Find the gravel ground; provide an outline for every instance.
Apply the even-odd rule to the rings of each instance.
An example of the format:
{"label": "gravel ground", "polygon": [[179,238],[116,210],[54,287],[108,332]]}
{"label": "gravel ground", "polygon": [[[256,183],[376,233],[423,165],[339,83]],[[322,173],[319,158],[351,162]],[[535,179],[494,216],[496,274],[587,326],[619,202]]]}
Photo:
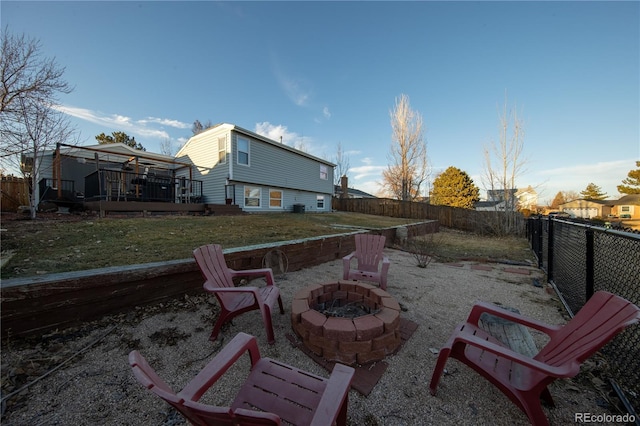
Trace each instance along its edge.
{"label": "gravel ground", "polygon": [[[215,298],[201,294],[105,318],[76,329],[59,330],[37,339],[3,341],[2,351],[2,384],[3,396],[38,377],[76,354],[61,367],[3,404],[2,425],[168,425],[183,424],[184,420],[135,381],[127,362],[129,350],[138,349],[170,386],[179,391],[239,330],[256,335],[262,354],[325,377],[329,374],[300,351],[292,347],[284,334],[291,333],[289,308],[294,292],[310,283],[329,282],[342,276],[341,260],[276,277],[281,288],[286,314],[273,313],[276,344],[269,347],[258,311],[238,316],[215,343],[207,340],[218,308]],[[418,268],[411,254],[395,250],[384,250],[391,260],[388,290],[403,306],[402,316],[419,324],[415,333],[396,355],[387,358],[388,369],[367,398],[351,390],[348,411],[349,425],[490,425],[527,425],[527,418],[503,394],[467,367],[450,359],[435,397],[430,395],[428,385],[437,356],[433,350],[444,344],[455,325],[465,319],[473,303],[482,300],[517,308],[521,313],[549,323],[561,324],[567,321],[561,303],[545,288],[532,285],[534,279],[544,283],[544,278],[537,268],[521,266],[529,275],[503,271],[513,265],[491,264],[491,271],[471,269],[473,262],[463,262],[458,266],[433,262],[426,269]],[[550,387],[557,406],[546,410],[552,425],[573,424],[576,411],[597,414],[611,413],[606,407],[606,393],[597,378],[598,362],[589,362],[575,379],[557,381]],[[230,401],[233,387],[241,381],[249,363],[243,359],[220,384],[205,396],[204,402],[225,405]],[[539,347],[545,340],[537,333],[534,337]]]}

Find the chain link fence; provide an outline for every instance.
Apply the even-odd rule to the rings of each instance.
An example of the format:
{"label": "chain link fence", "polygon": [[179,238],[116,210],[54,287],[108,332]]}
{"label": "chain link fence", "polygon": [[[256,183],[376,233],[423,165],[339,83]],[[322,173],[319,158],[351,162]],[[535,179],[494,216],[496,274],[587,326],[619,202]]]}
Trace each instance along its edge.
{"label": "chain link fence", "polygon": [[[538,264],[547,274],[549,282],[553,285],[566,308],[571,316],[578,312],[595,291],[604,290],[619,295],[640,307],[640,235],[634,233],[619,231],[563,220],[544,218],[529,218],[527,225],[527,237],[538,260]],[[640,326],[636,325],[625,329],[600,351],[606,358],[614,387],[621,389],[623,402],[630,402],[632,411],[640,409]]]}

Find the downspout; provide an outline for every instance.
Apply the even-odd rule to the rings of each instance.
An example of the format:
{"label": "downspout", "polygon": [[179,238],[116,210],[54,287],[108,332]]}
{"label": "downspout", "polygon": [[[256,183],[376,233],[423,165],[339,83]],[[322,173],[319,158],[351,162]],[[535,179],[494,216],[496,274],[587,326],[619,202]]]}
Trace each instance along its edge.
{"label": "downspout", "polygon": [[56,143],[56,153],[54,163],[54,169],[57,191],[57,199],[62,199],[62,195],[61,174],[61,168],[60,147],[60,143]]}
{"label": "downspout", "polygon": [[[231,138],[229,138],[228,162],[228,178],[231,182],[233,179],[233,151],[231,148],[232,144],[231,142]],[[230,131],[229,135],[233,134]],[[225,145],[225,149],[227,148]],[[226,141],[225,144],[226,146]]]}

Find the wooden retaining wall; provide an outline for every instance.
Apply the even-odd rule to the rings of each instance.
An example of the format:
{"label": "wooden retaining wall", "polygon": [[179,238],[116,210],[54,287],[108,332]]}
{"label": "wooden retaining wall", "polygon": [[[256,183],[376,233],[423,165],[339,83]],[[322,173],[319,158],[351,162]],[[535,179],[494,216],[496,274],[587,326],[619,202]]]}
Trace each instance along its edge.
{"label": "wooden retaining wall", "polygon": [[[203,279],[193,258],[172,261],[98,269],[3,280],[1,284],[0,315],[2,337],[40,334],[52,329],[72,326],[107,315],[127,311],[134,307],[202,291]],[[225,250],[225,257],[230,268],[239,270],[261,268],[264,256],[273,250],[281,250],[288,258],[288,271],[293,271],[339,259],[355,250],[354,234],[362,231],[343,234],[229,249]],[[439,225],[435,220],[405,226],[410,236],[421,235],[437,232]],[[396,230],[402,226],[367,232],[386,235],[388,247],[396,241]]]}

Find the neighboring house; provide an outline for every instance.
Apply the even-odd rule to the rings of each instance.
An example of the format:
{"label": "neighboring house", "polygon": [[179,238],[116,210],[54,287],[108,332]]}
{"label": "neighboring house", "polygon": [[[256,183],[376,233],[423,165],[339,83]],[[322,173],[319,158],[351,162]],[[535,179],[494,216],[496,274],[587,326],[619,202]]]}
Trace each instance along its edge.
{"label": "neighboring house", "polygon": [[517,190],[515,195],[518,200],[518,209],[528,209],[534,211],[536,210],[538,202],[538,195],[536,191],[530,186],[526,187],[528,188]]}
{"label": "neighboring house", "polygon": [[203,194],[204,202],[210,204],[235,204],[247,212],[312,211],[316,212],[331,211],[331,200],[334,189],[334,164],[232,124],[223,123],[214,126],[190,138],[176,155],[176,161],[193,164],[193,178],[203,182]]}
{"label": "neighboring house", "polygon": [[[360,190],[353,188],[347,188],[347,198],[378,198],[375,196]],[[334,185],[334,191],[335,197],[341,198],[342,193],[342,189],[340,185]]]}
{"label": "neighboring house", "polygon": [[506,202],[503,200],[494,200],[490,201],[480,201],[476,202],[474,206],[475,210],[480,211],[504,211],[506,207]]}
{"label": "neighboring house", "polygon": [[487,201],[502,201],[506,199],[515,197],[517,189],[503,190],[505,189],[492,189],[487,191]]}
{"label": "neighboring house", "polygon": [[[476,204],[476,210],[480,209],[482,210],[497,211],[495,210],[503,211],[509,208],[510,210],[517,209],[524,209],[535,210],[538,202],[538,196],[536,191],[529,185],[526,189],[518,189],[516,188],[505,191],[506,190],[487,190],[487,204]],[[515,205],[513,204],[513,200],[515,200]]]}
{"label": "neighboring house", "polygon": [[630,194],[624,196],[617,200],[613,202],[613,206],[611,212],[611,214],[623,219],[640,219],[640,194]]}
{"label": "neighboring house", "polygon": [[576,199],[566,203],[560,204],[557,209],[568,214],[572,217],[588,219],[596,217],[606,217],[612,213],[612,208],[615,202],[616,201],[611,200]]}

